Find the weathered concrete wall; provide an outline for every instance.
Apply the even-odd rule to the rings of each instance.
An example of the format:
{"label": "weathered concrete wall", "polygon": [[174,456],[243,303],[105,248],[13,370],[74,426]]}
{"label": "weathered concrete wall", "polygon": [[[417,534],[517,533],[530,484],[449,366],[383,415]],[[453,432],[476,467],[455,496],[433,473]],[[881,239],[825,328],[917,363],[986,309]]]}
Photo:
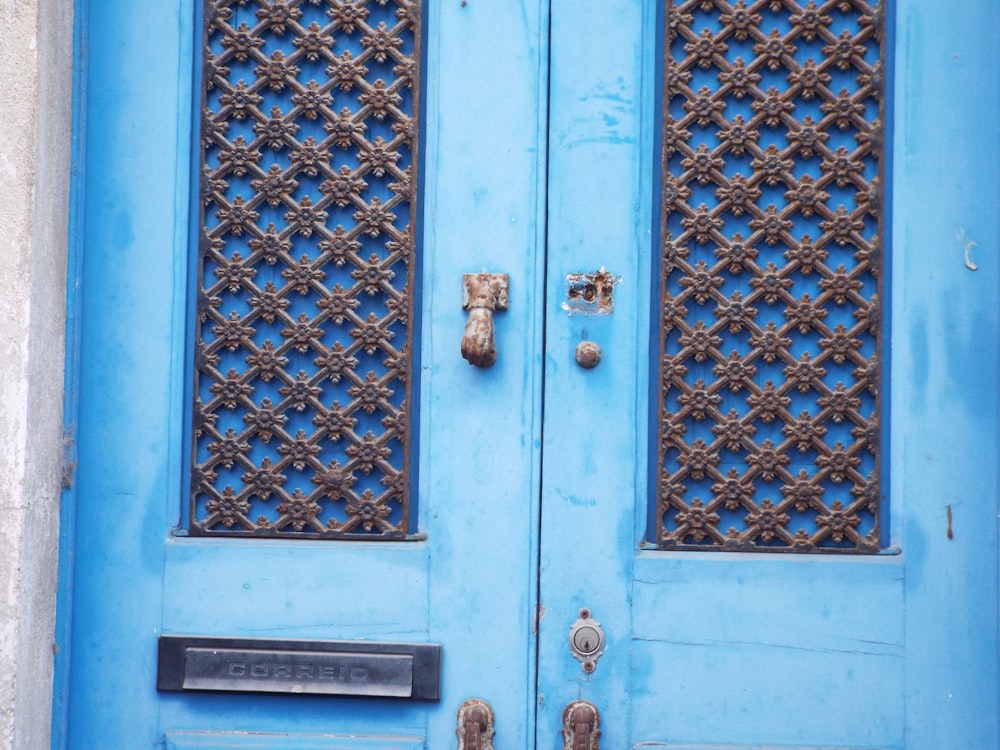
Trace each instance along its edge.
{"label": "weathered concrete wall", "polygon": [[49,747],[58,516],[62,465],[62,414],[68,190],[69,184],[73,0],[0,0],[0,207],[0,454],[0,748],[42,748]]}

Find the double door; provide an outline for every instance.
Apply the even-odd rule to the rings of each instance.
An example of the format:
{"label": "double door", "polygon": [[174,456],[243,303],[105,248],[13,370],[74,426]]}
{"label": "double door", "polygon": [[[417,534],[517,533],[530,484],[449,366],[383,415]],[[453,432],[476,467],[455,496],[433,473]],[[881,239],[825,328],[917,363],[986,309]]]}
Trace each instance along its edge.
{"label": "double door", "polygon": [[[997,744],[997,282],[993,254],[999,239],[989,206],[996,205],[997,84],[987,57],[998,14],[983,1],[943,19],[930,1],[890,7],[886,23],[893,60],[886,133],[885,350],[890,388],[883,396],[885,468],[882,553],[861,555],[657,550],[650,413],[657,405],[659,214],[664,8],[655,2],[431,2],[423,17],[417,296],[411,450],[413,533],[397,541],[230,538],[188,534],[192,316],[193,185],[199,151],[191,113],[197,111],[198,11],[189,0],[144,4],[92,0],[82,8],[77,210],[77,356],[69,372],[79,456],[77,480],[67,495],[55,733],[67,747],[268,748],[445,748],[457,745],[458,709],[471,697],[491,705],[495,748],[563,747],[564,709],[585,700],[599,711],[602,747],[987,748]],[[158,639],[174,634],[212,638],[434,644],[442,648],[436,700],[157,689]],[[485,369],[462,360],[464,273],[507,273],[506,310],[493,312],[497,362]],[[606,271],[614,310],[577,310],[578,276]],[[569,643],[590,621],[604,638],[599,653],[580,659]],[[601,349],[596,368],[578,365],[576,348],[585,341]],[[236,14],[280,4],[229,3]]]}

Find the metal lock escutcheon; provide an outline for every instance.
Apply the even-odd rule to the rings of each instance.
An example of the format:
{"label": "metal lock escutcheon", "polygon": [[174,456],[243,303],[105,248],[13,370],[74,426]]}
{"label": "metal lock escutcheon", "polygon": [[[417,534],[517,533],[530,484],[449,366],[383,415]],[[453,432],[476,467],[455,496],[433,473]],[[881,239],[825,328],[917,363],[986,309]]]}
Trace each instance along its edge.
{"label": "metal lock escutcheon", "polygon": [[583,671],[588,674],[592,673],[596,667],[596,662],[603,653],[605,642],[605,636],[600,623],[593,619],[589,608],[582,608],[579,612],[579,618],[571,627],[569,637],[569,646],[573,655],[581,664]]}

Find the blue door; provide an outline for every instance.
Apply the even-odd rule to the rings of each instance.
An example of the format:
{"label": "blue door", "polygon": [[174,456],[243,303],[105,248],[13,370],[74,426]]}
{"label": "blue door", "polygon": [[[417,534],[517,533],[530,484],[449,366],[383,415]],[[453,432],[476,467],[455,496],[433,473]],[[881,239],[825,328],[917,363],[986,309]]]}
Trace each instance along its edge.
{"label": "blue door", "polygon": [[[997,746],[997,423],[997,274],[986,259],[997,243],[997,93],[985,55],[1000,30],[996,7],[972,2],[946,18],[935,3],[795,2],[677,2],[663,15],[652,3],[553,2],[551,8],[545,405],[540,588],[538,747],[554,747],[566,703],[583,698],[601,709],[604,748],[992,748]],[[568,315],[558,307],[566,297],[566,274],[605,267],[618,278],[611,315]],[[565,654],[566,634],[583,607],[600,623],[609,640],[591,675]],[[598,368],[584,372],[572,360],[580,340],[599,342],[604,356]],[[882,340],[864,330],[881,297]],[[881,219],[864,194],[884,179]],[[865,386],[865,370],[880,358],[882,379]],[[881,66],[874,26],[886,22]],[[882,78],[888,92],[881,102],[870,91]],[[881,272],[868,264],[881,239]],[[886,144],[879,164],[871,147]],[[852,545],[869,553],[841,554]]]}
{"label": "blue door", "polygon": [[997,82],[990,54],[1000,16],[984,1],[945,17],[930,0],[874,8],[864,2],[529,2],[334,0],[169,0],[153,5],[89,0],[82,14],[76,241],[76,356],[70,368],[79,468],[67,499],[54,736],[66,748],[416,748],[503,748],[996,748],[998,741],[997,368]]}

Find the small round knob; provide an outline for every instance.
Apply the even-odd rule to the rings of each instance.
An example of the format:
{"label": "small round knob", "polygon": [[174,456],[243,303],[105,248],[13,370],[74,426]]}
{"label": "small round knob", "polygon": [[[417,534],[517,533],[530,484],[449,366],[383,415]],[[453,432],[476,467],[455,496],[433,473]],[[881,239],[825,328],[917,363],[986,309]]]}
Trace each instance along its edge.
{"label": "small round knob", "polygon": [[602,354],[600,346],[596,342],[590,341],[583,341],[576,347],[575,358],[578,365],[585,369],[593,369],[600,363]]}

